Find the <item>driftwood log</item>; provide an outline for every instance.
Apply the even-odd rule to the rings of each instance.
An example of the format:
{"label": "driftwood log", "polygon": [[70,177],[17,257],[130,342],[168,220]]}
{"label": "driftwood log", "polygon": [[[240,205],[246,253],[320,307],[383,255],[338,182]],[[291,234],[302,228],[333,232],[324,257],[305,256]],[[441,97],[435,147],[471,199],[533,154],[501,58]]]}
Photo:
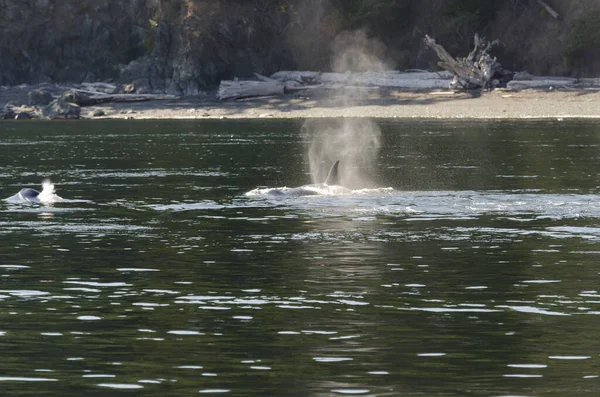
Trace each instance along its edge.
{"label": "driftwood log", "polygon": [[218,92],[218,100],[236,99],[252,97],[279,95],[284,94],[285,88],[285,84],[272,78],[267,81],[261,79],[260,81],[225,80],[221,82]]}
{"label": "driftwood log", "polygon": [[559,14],[543,0],[537,0],[537,3],[541,5],[554,19],[559,19]]}
{"label": "driftwood log", "polygon": [[383,87],[405,89],[422,89],[426,90],[447,88],[452,80],[452,74],[446,71],[438,72],[430,72],[417,70],[412,72],[389,71],[374,72],[344,73],[301,71],[281,71],[267,77],[255,73],[256,80],[225,80],[221,82],[218,93],[218,100],[236,99],[263,96],[270,96],[315,89],[353,89],[371,87]]}
{"label": "driftwood log", "polygon": [[275,73],[270,77],[283,82],[295,81],[299,83],[299,87],[306,86],[320,86],[336,88],[343,86],[389,87],[394,88],[421,89],[443,88],[447,87],[452,75],[448,72],[429,72],[420,70],[411,72],[390,71],[374,72],[344,73],[297,71],[283,71]]}
{"label": "driftwood log", "polygon": [[426,35],[425,40],[425,44],[436,52],[439,59],[438,65],[442,68],[451,72],[455,76],[449,88],[463,88],[467,89],[476,88],[493,88],[498,82],[493,80],[493,75],[501,69],[500,64],[496,62],[496,58],[490,56],[488,51],[499,42],[488,42],[475,34],[474,48],[466,58],[454,58],[440,45],[432,38]]}
{"label": "driftwood log", "polygon": [[62,98],[71,103],[74,103],[80,106],[90,106],[102,103],[113,102],[133,102],[157,100],[168,100],[177,99],[177,97],[173,95],[153,94],[108,94],[92,90],[91,90],[73,88],[63,94]]}
{"label": "driftwood log", "polygon": [[119,92],[119,87],[113,84],[105,83],[102,82],[88,83],[85,82],[81,84],[84,88],[89,90],[108,94],[115,94]]}
{"label": "driftwood log", "polygon": [[576,79],[565,79],[549,77],[547,78],[538,79],[532,80],[514,80],[510,81],[507,85],[507,89],[512,90],[532,89],[549,88],[551,87],[556,88],[576,88]]}

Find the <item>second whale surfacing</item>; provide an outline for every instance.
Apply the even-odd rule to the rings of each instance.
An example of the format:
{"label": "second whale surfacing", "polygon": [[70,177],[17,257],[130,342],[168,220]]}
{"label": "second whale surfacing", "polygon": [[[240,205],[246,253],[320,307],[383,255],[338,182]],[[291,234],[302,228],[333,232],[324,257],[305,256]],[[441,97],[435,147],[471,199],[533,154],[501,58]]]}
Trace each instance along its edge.
{"label": "second whale surfacing", "polygon": [[255,189],[245,194],[248,196],[260,196],[281,197],[279,196],[288,197],[315,196],[320,195],[340,195],[352,193],[352,190],[339,185],[339,159],[332,166],[324,183],[303,185],[298,187],[290,188],[286,187],[278,188]]}
{"label": "second whale surfacing", "polygon": [[42,191],[40,192],[31,188],[23,188],[17,193],[5,199],[6,202],[20,204],[38,203],[45,204],[54,203],[63,201],[63,198],[55,194],[55,186],[49,179],[45,179],[42,183]]}

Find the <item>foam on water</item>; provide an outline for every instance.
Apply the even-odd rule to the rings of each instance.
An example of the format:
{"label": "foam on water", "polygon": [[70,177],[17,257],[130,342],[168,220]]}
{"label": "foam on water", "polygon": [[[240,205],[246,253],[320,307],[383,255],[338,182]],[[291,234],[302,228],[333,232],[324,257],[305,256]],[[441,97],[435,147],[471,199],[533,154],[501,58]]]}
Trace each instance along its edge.
{"label": "foam on water", "polygon": [[353,190],[337,185],[313,184],[311,185],[306,185],[294,188],[287,187],[265,188],[257,188],[245,193],[245,197],[272,198],[285,198],[305,196],[362,196],[382,194],[383,193],[388,194],[394,191],[392,187],[382,188],[366,188]]}

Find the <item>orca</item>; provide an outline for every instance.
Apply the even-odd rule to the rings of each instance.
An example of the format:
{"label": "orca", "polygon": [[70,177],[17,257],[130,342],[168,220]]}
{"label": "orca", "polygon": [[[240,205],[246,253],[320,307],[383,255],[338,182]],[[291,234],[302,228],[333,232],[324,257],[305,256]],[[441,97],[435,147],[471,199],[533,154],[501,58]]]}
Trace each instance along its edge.
{"label": "orca", "polygon": [[255,189],[247,193],[248,196],[261,195],[265,195],[273,197],[280,197],[278,196],[289,197],[314,196],[321,195],[339,195],[351,193],[351,190],[345,187],[339,185],[340,181],[339,174],[339,164],[340,160],[336,160],[330,169],[327,177],[324,183],[303,185],[295,188],[281,188]]}
{"label": "orca", "polygon": [[42,182],[42,191],[40,192],[34,189],[30,188],[25,188],[21,189],[18,193],[12,196],[5,199],[5,201],[12,203],[52,203],[62,201],[64,200],[61,197],[55,194],[55,186],[48,178]]}
{"label": "orca", "polygon": [[19,191],[17,195],[22,200],[34,201],[37,200],[39,201],[38,197],[40,193],[40,192],[34,189],[30,188],[24,188]]}

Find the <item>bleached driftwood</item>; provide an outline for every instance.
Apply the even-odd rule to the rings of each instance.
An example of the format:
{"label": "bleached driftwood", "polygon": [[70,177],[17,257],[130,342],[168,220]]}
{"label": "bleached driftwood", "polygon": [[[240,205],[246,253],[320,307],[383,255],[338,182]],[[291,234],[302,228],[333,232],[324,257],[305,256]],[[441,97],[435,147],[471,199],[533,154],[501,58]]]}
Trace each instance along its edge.
{"label": "bleached driftwood", "polygon": [[491,57],[487,51],[498,42],[488,42],[475,35],[474,48],[466,58],[454,58],[440,45],[432,38],[426,35],[425,40],[425,44],[436,52],[439,59],[438,65],[442,68],[451,72],[455,76],[449,88],[490,88],[494,86],[493,75],[500,69],[500,65],[496,62],[496,58]]}
{"label": "bleached driftwood", "polygon": [[179,98],[175,95],[159,94],[96,94],[91,96],[90,95],[90,99],[99,101],[97,103],[104,102],[135,102],[139,101],[162,100],[171,100]]}
{"label": "bleached driftwood", "polygon": [[277,84],[283,83],[284,87],[284,93],[287,93],[311,88],[304,85],[303,84],[293,80],[289,81],[280,81],[271,77],[264,76],[257,73],[253,73],[260,81]]}
{"label": "bleached driftwood", "polygon": [[559,14],[543,0],[537,0],[537,3],[541,5],[554,19],[558,19],[559,18]]}
{"label": "bleached driftwood", "polygon": [[63,93],[63,97],[72,103],[82,106],[89,106],[101,103],[114,102],[135,102],[155,100],[168,100],[177,99],[177,97],[173,95],[157,94],[107,94],[95,91],[82,89],[72,88],[67,92]]}
{"label": "bleached driftwood", "polygon": [[438,72],[429,72],[421,71],[409,72],[391,71],[354,73],[350,72],[342,73],[303,71],[279,71],[268,77],[255,73],[256,81],[225,80],[221,82],[218,93],[218,100],[237,99],[264,96],[280,95],[286,93],[315,89],[326,89],[382,87],[412,89],[436,89],[447,88],[452,80],[452,74],[446,71]]}
{"label": "bleached driftwood", "polygon": [[596,90],[600,89],[600,78],[576,78],[552,76],[536,76],[524,71],[514,73],[513,80],[507,83],[507,88],[513,90],[544,88],[554,88],[571,89],[575,90],[580,89],[585,89]]}
{"label": "bleached driftwood", "polygon": [[545,80],[549,80],[561,82],[564,84],[570,83],[574,83],[578,81],[592,81],[596,79],[582,79],[578,80],[575,78],[555,76],[539,76],[533,75],[525,71],[520,72],[516,72],[513,77],[512,81],[528,81]]}
{"label": "bleached driftwood", "polygon": [[283,82],[293,81],[299,84],[304,84],[309,86],[319,85],[323,87],[338,87],[342,85],[400,88],[415,89],[426,89],[447,88],[452,78],[451,72],[408,72],[392,71],[376,72],[344,73],[297,71],[281,71],[272,75],[271,78]]}
{"label": "bleached driftwood", "polygon": [[584,87],[585,88],[596,88],[600,87],[600,78],[582,78],[578,80],[576,84],[578,84]]}
{"label": "bleached driftwood", "polygon": [[279,81],[271,77],[264,76],[258,73],[254,73],[255,77],[259,79],[260,81],[272,83],[278,83]]}
{"label": "bleached driftwood", "polygon": [[513,90],[517,90],[531,88],[544,88],[553,87],[557,88],[570,87],[574,88],[577,81],[576,79],[558,78],[546,77],[548,78],[538,78],[530,80],[513,80],[507,83],[507,89]]}
{"label": "bleached driftwood", "polygon": [[[575,88],[575,84],[586,85],[589,83],[582,81],[585,79],[579,80],[573,78],[549,76],[536,76],[524,71],[514,73],[513,80],[507,83],[507,88],[513,90],[517,90],[530,88],[567,87]],[[594,84],[590,81],[592,85]]]}
{"label": "bleached driftwood", "polygon": [[284,84],[276,80],[270,81],[255,81],[223,80],[219,86],[218,95],[218,100],[235,99],[251,97],[278,95],[284,94]]}
{"label": "bleached driftwood", "polygon": [[280,71],[271,75],[270,77],[279,81],[283,82],[290,81],[294,81],[303,84],[316,84],[320,82],[319,77],[321,74],[320,72],[306,71]]}
{"label": "bleached driftwood", "polygon": [[89,90],[102,93],[109,94],[115,94],[119,92],[119,88],[115,85],[107,83],[100,82],[88,83],[85,82],[80,85],[82,86]]}

